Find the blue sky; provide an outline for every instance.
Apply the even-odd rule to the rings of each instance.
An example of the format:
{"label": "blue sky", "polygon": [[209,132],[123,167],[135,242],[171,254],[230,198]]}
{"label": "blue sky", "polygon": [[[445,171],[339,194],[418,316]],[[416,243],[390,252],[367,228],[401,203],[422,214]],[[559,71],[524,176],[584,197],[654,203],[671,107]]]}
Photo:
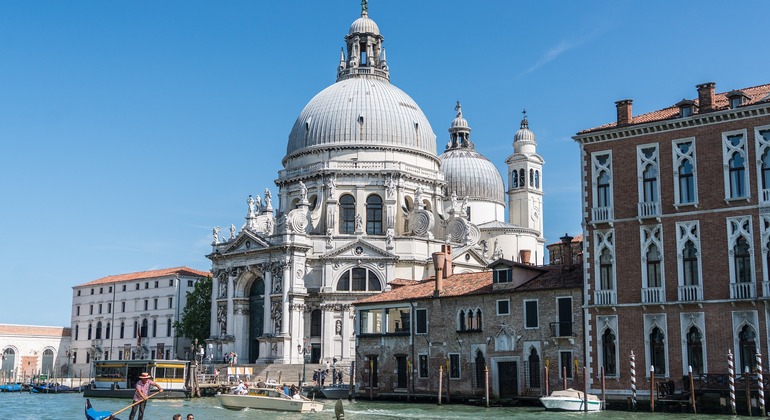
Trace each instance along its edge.
{"label": "blue sky", "polygon": [[[0,323],[70,325],[71,287],[108,275],[184,265],[208,271],[212,226],[242,225],[248,195],[277,190],[274,183],[293,122],[309,99],[334,81],[344,34],[360,13],[359,0],[268,2],[246,1],[0,1],[0,219],[4,225],[0,249],[0,281],[4,303]],[[571,138],[577,131],[615,120],[614,100],[633,98],[635,115],[698,96],[694,85],[714,80],[718,93],[770,82],[766,16],[770,15],[770,2],[662,1],[443,1],[371,0],[368,11],[383,33],[392,83],[411,95],[426,114],[438,138],[438,150],[443,151],[456,100],[460,100],[478,150],[496,164],[502,173],[524,107],[546,163],[543,176],[545,237],[552,243],[566,232],[580,234],[579,150]]]}

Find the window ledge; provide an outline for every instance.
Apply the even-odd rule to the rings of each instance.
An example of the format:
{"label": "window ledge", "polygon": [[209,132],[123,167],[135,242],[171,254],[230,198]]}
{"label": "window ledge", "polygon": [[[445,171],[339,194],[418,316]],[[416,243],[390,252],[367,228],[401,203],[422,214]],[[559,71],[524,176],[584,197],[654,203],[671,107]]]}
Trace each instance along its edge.
{"label": "window ledge", "polygon": [[481,332],[484,330],[480,329],[467,329],[463,330],[458,330],[455,332],[459,334],[472,333]]}
{"label": "window ledge", "polygon": [[735,202],[745,201],[748,203],[750,202],[751,198],[750,196],[742,196],[744,197],[726,198],[725,199],[725,203],[728,204]]}

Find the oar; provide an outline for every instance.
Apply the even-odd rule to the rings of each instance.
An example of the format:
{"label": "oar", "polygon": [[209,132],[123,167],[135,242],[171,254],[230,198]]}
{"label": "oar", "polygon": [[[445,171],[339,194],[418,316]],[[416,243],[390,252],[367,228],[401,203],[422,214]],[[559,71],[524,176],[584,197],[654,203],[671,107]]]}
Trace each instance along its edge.
{"label": "oar", "polygon": [[117,411],[113,413],[112,414],[112,418],[113,417],[122,412],[144,401],[146,401],[162,392],[158,391],[148,396],[147,399],[138,401],[133,403],[132,404]]}

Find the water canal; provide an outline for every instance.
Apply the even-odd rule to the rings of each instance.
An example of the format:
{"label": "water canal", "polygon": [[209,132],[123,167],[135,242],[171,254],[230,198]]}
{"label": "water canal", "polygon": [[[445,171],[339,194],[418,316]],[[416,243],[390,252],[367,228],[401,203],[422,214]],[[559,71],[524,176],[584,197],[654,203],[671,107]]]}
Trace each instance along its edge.
{"label": "water canal", "polygon": [[[537,407],[499,407],[487,408],[463,405],[442,405],[418,403],[372,402],[362,401],[344,402],[346,419],[364,419],[368,420],[389,419],[531,419],[546,415],[548,419],[571,419],[588,417],[592,420],[608,420],[647,419],[664,420],[714,419],[733,419],[737,417],[720,415],[704,415],[614,411],[607,411],[599,413],[551,413]],[[325,402],[324,412],[309,414],[295,414],[255,410],[233,411],[219,407],[215,397],[183,400],[152,400],[148,403],[145,420],[171,420],[175,413],[185,414],[194,413],[196,420],[217,419],[334,419],[334,401]],[[0,398],[0,420],[46,420],[83,420],[85,399],[80,394],[57,394],[1,393]],[[91,400],[96,409],[115,411],[128,405],[130,401],[100,398]],[[127,411],[117,416],[124,420],[128,418]]]}

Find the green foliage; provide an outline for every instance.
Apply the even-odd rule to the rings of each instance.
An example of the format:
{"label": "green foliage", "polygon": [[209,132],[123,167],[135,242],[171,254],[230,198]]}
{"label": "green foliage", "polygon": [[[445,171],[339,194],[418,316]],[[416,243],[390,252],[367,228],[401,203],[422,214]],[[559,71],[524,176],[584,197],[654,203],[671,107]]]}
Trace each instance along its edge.
{"label": "green foliage", "polygon": [[179,321],[174,322],[173,326],[176,332],[177,336],[185,337],[193,340],[197,339],[201,342],[210,336],[211,302],[212,286],[213,282],[211,276],[196,283],[192,292],[187,292],[186,296],[187,300]]}

